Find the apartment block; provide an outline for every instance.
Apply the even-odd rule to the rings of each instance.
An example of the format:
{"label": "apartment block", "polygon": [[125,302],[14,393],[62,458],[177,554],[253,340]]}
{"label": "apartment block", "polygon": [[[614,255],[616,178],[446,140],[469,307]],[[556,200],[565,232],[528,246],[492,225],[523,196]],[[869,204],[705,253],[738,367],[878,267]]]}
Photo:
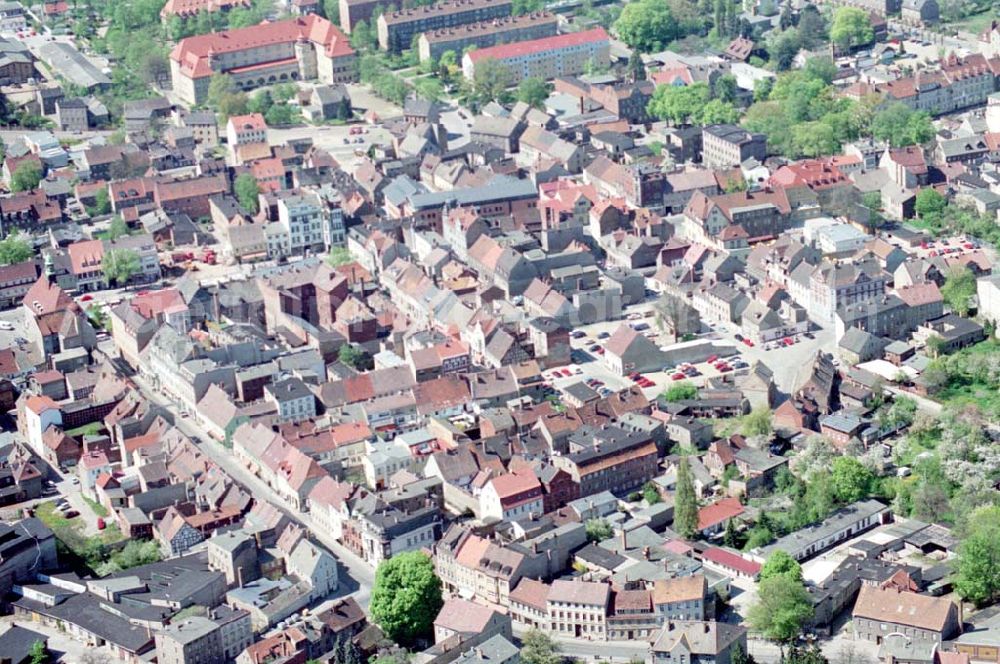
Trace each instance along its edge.
{"label": "apartment block", "polygon": [[475,75],[476,66],[487,60],[495,60],[507,69],[510,76],[510,83],[514,85],[527,78],[535,77],[547,80],[565,76],[574,76],[584,73],[590,62],[599,65],[607,65],[609,61],[610,38],[602,27],[585,31],[475,50],[465,54],[462,63],[464,76],[470,81]]}
{"label": "apartment block", "polygon": [[410,48],[414,37],[426,32],[490,20],[510,16],[512,12],[512,0],[452,0],[431,5],[411,8],[384,14],[379,17],[377,24],[379,45],[383,50],[398,51]]}
{"label": "apartment block", "polygon": [[486,48],[501,44],[552,37],[557,34],[558,19],[556,15],[548,12],[537,12],[516,16],[511,16],[425,32],[420,35],[418,48],[421,62],[439,59],[443,53],[449,50],[461,55],[467,47]]}

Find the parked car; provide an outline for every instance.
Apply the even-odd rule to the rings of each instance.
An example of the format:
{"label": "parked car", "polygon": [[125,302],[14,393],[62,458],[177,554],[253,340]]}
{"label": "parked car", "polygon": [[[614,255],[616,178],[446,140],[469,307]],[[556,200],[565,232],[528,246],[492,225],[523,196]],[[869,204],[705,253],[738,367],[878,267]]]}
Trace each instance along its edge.
{"label": "parked car", "polygon": [[609,338],[611,335],[610,333],[605,331],[600,333],[596,336],[597,339],[602,340]]}
{"label": "parked car", "polygon": [[75,510],[70,510],[64,514],[64,518],[69,519],[75,518],[79,516],[79,512]]}
{"label": "parked car", "polygon": [[676,381],[683,380],[688,377],[685,373],[681,372],[677,372],[671,376],[672,380]]}
{"label": "parked car", "polygon": [[100,530],[104,530],[106,527],[106,523],[103,517],[98,517],[96,523],[97,529]]}

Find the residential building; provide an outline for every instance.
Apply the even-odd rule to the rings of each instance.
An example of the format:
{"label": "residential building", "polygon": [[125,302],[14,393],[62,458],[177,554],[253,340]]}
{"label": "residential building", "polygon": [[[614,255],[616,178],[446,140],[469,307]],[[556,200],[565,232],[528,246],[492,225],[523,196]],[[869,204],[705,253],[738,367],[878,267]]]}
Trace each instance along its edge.
{"label": "residential building", "polygon": [[157,660],[166,664],[212,664],[223,660],[222,644],[219,626],[208,618],[200,616],[192,616],[170,625],[155,634]]}
{"label": "residential building", "polygon": [[503,521],[509,521],[533,515],[538,516],[543,513],[543,494],[542,487],[536,475],[530,469],[496,476],[484,486],[480,494],[480,518],[490,517]]}
{"label": "residential building", "polygon": [[377,19],[378,42],[382,49],[397,52],[411,47],[413,39],[422,33],[510,16],[512,12],[512,0],[445,0],[433,4],[404,9],[397,11],[384,13]]}
{"label": "residential building", "polygon": [[939,645],[961,630],[957,607],[950,599],[925,595],[893,588],[882,588],[870,585],[862,585],[852,613],[855,637],[881,644],[890,633],[902,633],[912,640]]}
{"label": "residential building", "polygon": [[563,76],[575,76],[584,72],[589,63],[607,63],[609,59],[610,39],[604,28],[594,28],[585,31],[474,50],[464,55],[462,61],[463,74],[467,80],[472,80],[475,75],[477,63],[493,60],[500,64],[508,73],[511,83],[516,84],[527,78],[539,78],[547,80]]}
{"label": "residential building", "polygon": [[703,128],[702,139],[702,160],[706,167],[716,169],[730,168],[741,164],[748,159],[754,159],[762,163],[767,155],[767,140],[765,135],[758,133],[753,133],[735,125],[711,125]]}
{"label": "residential building", "polygon": [[651,664],[731,664],[733,652],[738,646],[742,653],[747,653],[747,628],[742,625],[727,623],[692,621],[668,621],[662,628],[652,644],[651,651]]}
{"label": "residential building", "polygon": [[594,640],[606,640],[607,614],[610,597],[610,586],[602,582],[557,579],[553,581],[546,600],[551,632],[558,637]]}
{"label": "residential building", "polygon": [[422,32],[419,37],[418,48],[421,62],[432,59],[437,62],[445,51],[450,50],[458,54],[463,53],[467,47],[485,48],[504,43],[510,43],[556,36],[558,20],[555,14],[543,11],[513,16],[506,16],[476,23],[471,23]]}

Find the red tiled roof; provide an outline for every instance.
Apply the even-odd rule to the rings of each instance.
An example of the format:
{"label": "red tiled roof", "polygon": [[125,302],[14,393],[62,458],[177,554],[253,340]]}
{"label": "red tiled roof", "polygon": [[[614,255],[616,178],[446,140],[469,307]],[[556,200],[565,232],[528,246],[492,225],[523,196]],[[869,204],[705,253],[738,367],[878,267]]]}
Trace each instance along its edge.
{"label": "red tiled roof", "polygon": [[724,522],[743,513],[744,508],[737,498],[725,498],[705,507],[701,508],[698,513],[698,529],[703,530]]}
{"label": "red tiled roof", "polygon": [[70,259],[72,272],[76,275],[100,269],[103,260],[104,252],[103,244],[101,240],[90,240],[72,243],[67,249]]}
{"label": "red tiled roof", "polygon": [[552,50],[568,48],[601,41],[608,41],[609,37],[604,28],[599,27],[589,30],[539,39],[517,42],[472,51],[467,55],[473,63],[487,59],[503,59],[527,55]]}
{"label": "red tiled roof", "polygon": [[209,13],[225,10],[235,7],[249,7],[253,4],[248,0],[168,0],[160,13],[161,18],[175,15],[184,17],[189,16],[194,16],[203,11]]}
{"label": "red tiled roof", "polygon": [[702,555],[702,560],[714,563],[722,567],[732,569],[744,574],[755,576],[760,572],[761,564],[746,559],[736,554],[721,548],[709,548]]}
{"label": "red tiled roof", "polygon": [[192,37],[181,40],[171,52],[170,58],[179,64],[182,73],[193,78],[202,78],[214,74],[208,59],[214,54],[264,48],[280,44],[306,40],[323,47],[326,56],[334,58],[353,55],[354,51],[341,31],[328,20],[316,14],[292,19]]}

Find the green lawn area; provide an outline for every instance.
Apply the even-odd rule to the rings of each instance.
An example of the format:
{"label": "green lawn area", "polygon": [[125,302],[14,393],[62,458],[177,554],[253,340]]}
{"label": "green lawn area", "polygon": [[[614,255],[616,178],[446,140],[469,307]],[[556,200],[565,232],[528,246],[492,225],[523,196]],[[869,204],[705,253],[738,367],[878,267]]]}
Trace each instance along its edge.
{"label": "green lawn area", "polygon": [[111,524],[100,534],[90,537],[83,534],[83,522],[79,516],[68,520],[56,510],[56,501],[37,504],[35,515],[53,531],[56,536],[70,551],[84,559],[93,556],[94,549],[100,546],[113,544],[124,539],[118,528]]}
{"label": "green lawn area", "polygon": [[97,502],[86,496],[82,496],[84,500],[94,513],[98,517],[106,518],[109,516],[109,512],[104,506]]}
{"label": "green lawn area", "polygon": [[[966,371],[961,373],[950,373],[950,379],[947,386],[933,394],[933,398],[957,411],[966,405],[976,405],[983,413],[1000,413],[1000,392],[995,384],[985,382]],[[955,353],[956,356],[964,357],[969,364],[977,366],[991,356],[1000,355],[1000,341],[989,339]]]}
{"label": "green lawn area", "polygon": [[100,434],[103,430],[103,423],[96,422],[88,424],[66,431],[65,433],[70,436],[75,437]]}
{"label": "green lawn area", "polygon": [[946,24],[947,26],[956,30],[968,32],[979,35],[996,17],[993,11],[988,10],[981,13],[967,17],[961,21]]}

